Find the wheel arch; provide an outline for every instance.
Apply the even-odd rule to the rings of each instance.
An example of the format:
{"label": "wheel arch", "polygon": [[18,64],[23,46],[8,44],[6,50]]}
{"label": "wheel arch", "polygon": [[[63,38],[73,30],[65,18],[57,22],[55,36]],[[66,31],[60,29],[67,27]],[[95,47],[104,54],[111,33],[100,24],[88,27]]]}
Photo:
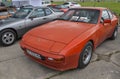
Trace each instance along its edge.
{"label": "wheel arch", "polygon": [[0,32],[3,32],[1,31],[9,29],[15,32],[16,36],[16,38],[18,38],[18,34],[16,30],[12,28],[4,28],[6,29],[2,29]]}
{"label": "wheel arch", "polygon": [[93,40],[91,39],[87,42],[91,42],[93,45],[93,51],[95,49],[95,45]]}

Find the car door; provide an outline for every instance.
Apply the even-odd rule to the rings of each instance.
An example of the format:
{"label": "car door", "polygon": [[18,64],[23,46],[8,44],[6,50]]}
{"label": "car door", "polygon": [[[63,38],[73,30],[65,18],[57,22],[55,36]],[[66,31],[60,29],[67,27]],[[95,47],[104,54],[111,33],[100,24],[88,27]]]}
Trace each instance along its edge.
{"label": "car door", "polygon": [[109,15],[107,11],[108,10],[103,10],[102,12],[101,21],[99,25],[99,28],[97,32],[98,39],[97,37],[98,41],[98,45],[106,39],[108,34],[109,34],[110,30],[108,29],[111,27],[111,23],[104,23],[105,18],[106,19],[110,19]]}
{"label": "car door", "polygon": [[105,29],[105,34],[106,36],[105,37],[107,38],[111,32],[112,30],[112,18],[110,18],[110,13],[109,15],[108,10],[103,10],[103,12],[102,16],[103,20],[107,20],[105,19],[111,20],[111,23],[104,23],[103,25]]}
{"label": "car door", "polygon": [[34,10],[28,18],[29,19],[26,19],[25,23],[27,31],[28,30],[29,30],[35,27],[44,23],[45,23],[45,13],[43,9],[42,8],[38,8]]}
{"label": "car door", "polygon": [[109,30],[108,36],[112,36],[111,35],[113,32],[116,26],[116,19],[114,19],[113,13],[109,10],[107,10],[111,21],[111,25],[108,30]]}

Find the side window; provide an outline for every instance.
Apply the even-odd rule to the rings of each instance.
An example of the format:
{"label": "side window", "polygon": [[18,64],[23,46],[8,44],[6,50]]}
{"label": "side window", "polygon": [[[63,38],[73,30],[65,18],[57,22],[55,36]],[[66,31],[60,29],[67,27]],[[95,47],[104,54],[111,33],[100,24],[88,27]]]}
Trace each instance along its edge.
{"label": "side window", "polygon": [[34,11],[31,15],[30,17],[41,17],[45,16],[44,10],[42,9],[38,9],[34,10]]}
{"label": "side window", "polygon": [[46,10],[45,8],[46,15],[48,15],[52,14],[52,11],[51,10],[47,8]]}
{"label": "side window", "polygon": [[113,13],[112,15],[111,11],[108,10],[108,12],[111,20],[113,17]]}
{"label": "side window", "polygon": [[102,18],[105,19],[110,19],[108,14],[107,10],[103,10],[102,14]]}

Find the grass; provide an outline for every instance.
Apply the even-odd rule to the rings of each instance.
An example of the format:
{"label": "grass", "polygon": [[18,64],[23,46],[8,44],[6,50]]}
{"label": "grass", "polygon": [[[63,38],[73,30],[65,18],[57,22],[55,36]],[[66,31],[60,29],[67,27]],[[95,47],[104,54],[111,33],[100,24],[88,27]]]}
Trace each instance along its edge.
{"label": "grass", "polygon": [[[108,8],[119,15],[120,15],[120,2],[78,2],[80,5],[85,6],[93,6],[100,7],[104,7]],[[53,2],[53,4],[63,4],[65,2]]]}

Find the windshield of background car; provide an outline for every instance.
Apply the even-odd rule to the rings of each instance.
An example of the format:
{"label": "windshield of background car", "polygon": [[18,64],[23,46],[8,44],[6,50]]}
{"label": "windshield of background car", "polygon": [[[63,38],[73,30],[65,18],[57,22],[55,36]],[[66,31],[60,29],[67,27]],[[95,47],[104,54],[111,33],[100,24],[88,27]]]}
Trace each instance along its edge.
{"label": "windshield of background car", "polygon": [[28,16],[28,14],[34,9],[30,8],[22,8],[16,12],[13,16],[15,18],[26,18],[24,17]]}
{"label": "windshield of background car", "polygon": [[71,21],[80,22],[91,23],[96,24],[98,21],[99,16],[100,12],[99,10],[87,9],[77,9],[75,10],[70,10],[63,15],[60,19],[62,20],[66,20]]}

